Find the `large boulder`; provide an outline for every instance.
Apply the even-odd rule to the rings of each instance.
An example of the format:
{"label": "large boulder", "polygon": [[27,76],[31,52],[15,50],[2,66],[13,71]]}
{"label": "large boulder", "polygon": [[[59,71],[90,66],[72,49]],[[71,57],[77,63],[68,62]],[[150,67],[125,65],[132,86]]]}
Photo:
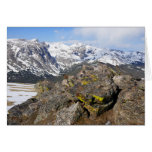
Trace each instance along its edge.
{"label": "large boulder", "polygon": [[33,98],[30,99],[23,103],[19,105],[17,105],[12,108],[8,111],[7,122],[8,125],[18,125],[33,124],[33,122],[35,119],[37,115],[37,111],[40,105],[39,101],[37,99]]}
{"label": "large boulder", "polygon": [[34,124],[37,125],[41,125],[44,124],[42,125],[52,124],[50,125],[54,124],[55,118],[56,120],[56,114],[58,110],[59,112],[59,110],[69,106],[72,103],[68,100],[70,99],[66,96],[61,94],[60,95],[58,94],[54,95],[50,93],[46,96],[42,98],[41,96],[40,102],[42,103],[39,109],[38,110],[36,118],[34,121]]}
{"label": "large boulder", "polygon": [[117,75],[113,77],[113,80],[116,85],[121,89],[123,89],[134,86],[135,81],[134,80],[130,75]]}
{"label": "large boulder", "polygon": [[113,123],[119,125],[144,125],[145,117],[145,102],[144,89],[139,87],[140,85],[138,87],[138,85],[131,88],[127,88],[121,91],[118,97],[117,103],[115,105],[113,109]]}
{"label": "large boulder", "polygon": [[136,81],[134,86],[127,88],[121,90],[117,98],[117,102],[115,104],[113,108],[106,112],[98,118],[102,124],[117,125],[144,125],[145,121],[145,111],[144,86],[144,81],[140,81],[138,82]]}
{"label": "large boulder", "polygon": [[71,98],[71,100],[77,100],[81,103],[82,103],[84,109],[85,109],[89,112],[90,118],[91,119],[97,118],[96,117],[112,107],[114,105],[115,101],[115,96],[116,96],[118,92],[118,88],[117,86],[112,79],[113,75],[113,73],[109,70],[107,66],[102,64],[98,64],[98,65],[91,66],[85,65],[83,66],[81,71],[74,77],[71,79],[67,79],[66,83],[61,82],[66,85],[66,92]]}

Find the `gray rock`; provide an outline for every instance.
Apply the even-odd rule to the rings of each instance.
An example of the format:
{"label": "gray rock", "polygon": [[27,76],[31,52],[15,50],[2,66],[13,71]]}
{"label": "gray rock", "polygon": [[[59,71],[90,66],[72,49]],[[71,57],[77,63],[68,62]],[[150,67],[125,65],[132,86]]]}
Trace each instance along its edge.
{"label": "gray rock", "polygon": [[7,120],[8,120],[7,124],[10,125],[20,125],[29,124],[33,124],[33,119],[34,121],[36,114],[37,116],[37,110],[39,106],[39,103],[37,99],[33,98],[30,99],[23,103],[19,105],[17,105],[10,109],[8,112]]}
{"label": "gray rock", "polygon": [[117,75],[113,77],[113,80],[116,85],[121,89],[127,88],[133,86],[134,85],[133,80],[133,78],[131,76],[127,75]]}
{"label": "gray rock", "polygon": [[130,89],[127,88],[121,91],[118,97],[117,103],[115,105],[113,109],[113,118],[114,124],[121,125],[144,125],[145,118],[145,114],[144,91],[139,89],[138,87],[133,87]]}
{"label": "gray rock", "polygon": [[82,114],[83,110],[79,102],[78,102],[74,104],[73,104],[69,107],[68,108],[64,108],[58,111],[56,115],[56,118],[55,125],[71,125],[75,123],[79,118]]}

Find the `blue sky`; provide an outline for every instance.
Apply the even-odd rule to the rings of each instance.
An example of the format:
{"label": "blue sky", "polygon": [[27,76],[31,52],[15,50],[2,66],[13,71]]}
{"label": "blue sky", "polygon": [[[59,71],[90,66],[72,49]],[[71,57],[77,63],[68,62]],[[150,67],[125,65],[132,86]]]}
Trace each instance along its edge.
{"label": "blue sky", "polygon": [[40,40],[38,41],[54,41],[52,42],[65,41],[78,40],[78,41],[90,43],[98,47],[105,48],[109,48],[127,50],[144,50],[145,44],[145,29],[141,27],[136,27],[128,28],[122,27],[124,28],[114,28],[110,27],[106,28],[107,27],[101,28],[97,27],[99,28],[91,27],[93,28],[85,27],[8,27],[7,30],[7,37],[8,39],[12,38],[23,39],[31,39],[35,38]]}

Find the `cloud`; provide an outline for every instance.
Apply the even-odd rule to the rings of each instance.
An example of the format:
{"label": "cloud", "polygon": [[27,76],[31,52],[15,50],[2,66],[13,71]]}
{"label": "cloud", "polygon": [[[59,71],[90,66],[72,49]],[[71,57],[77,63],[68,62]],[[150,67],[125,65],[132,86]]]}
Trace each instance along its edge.
{"label": "cloud", "polygon": [[130,27],[116,28],[109,27],[105,28],[75,28],[73,31],[74,34],[78,36],[78,35],[84,38],[85,39],[91,39],[96,40],[99,46],[105,47],[126,48],[136,49],[136,45],[137,46],[139,47],[140,44],[140,47],[142,42],[143,44],[143,49],[144,47],[144,41],[143,43],[144,35],[145,33],[144,28],[137,28],[133,27],[129,28]]}
{"label": "cloud", "polygon": [[62,36],[59,38],[63,39],[66,37]]}
{"label": "cloud", "polygon": [[55,33],[59,33],[59,31],[58,30],[54,30]]}

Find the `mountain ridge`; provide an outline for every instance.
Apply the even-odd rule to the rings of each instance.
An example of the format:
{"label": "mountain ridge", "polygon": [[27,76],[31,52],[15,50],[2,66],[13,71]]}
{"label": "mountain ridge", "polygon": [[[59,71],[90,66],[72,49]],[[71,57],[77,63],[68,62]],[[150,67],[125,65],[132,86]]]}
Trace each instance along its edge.
{"label": "mountain ridge", "polygon": [[39,40],[35,39],[30,40],[22,39],[8,39],[7,44],[7,64],[8,76],[9,74],[8,80],[11,80],[11,75],[8,73],[15,72],[13,73],[18,73],[24,71],[29,71],[34,75],[40,77],[45,77],[46,75],[55,76],[59,76],[61,72],[62,71],[68,69],[74,65],[83,63],[84,62],[92,63],[98,61],[96,62],[101,62],[106,64],[110,64],[115,66],[118,65],[132,64],[139,65],[141,64],[144,65],[144,52],[142,51],[132,51],[134,52],[111,49],[107,49],[99,48],[86,44],[78,42],[68,45],[63,42],[39,42]]}

